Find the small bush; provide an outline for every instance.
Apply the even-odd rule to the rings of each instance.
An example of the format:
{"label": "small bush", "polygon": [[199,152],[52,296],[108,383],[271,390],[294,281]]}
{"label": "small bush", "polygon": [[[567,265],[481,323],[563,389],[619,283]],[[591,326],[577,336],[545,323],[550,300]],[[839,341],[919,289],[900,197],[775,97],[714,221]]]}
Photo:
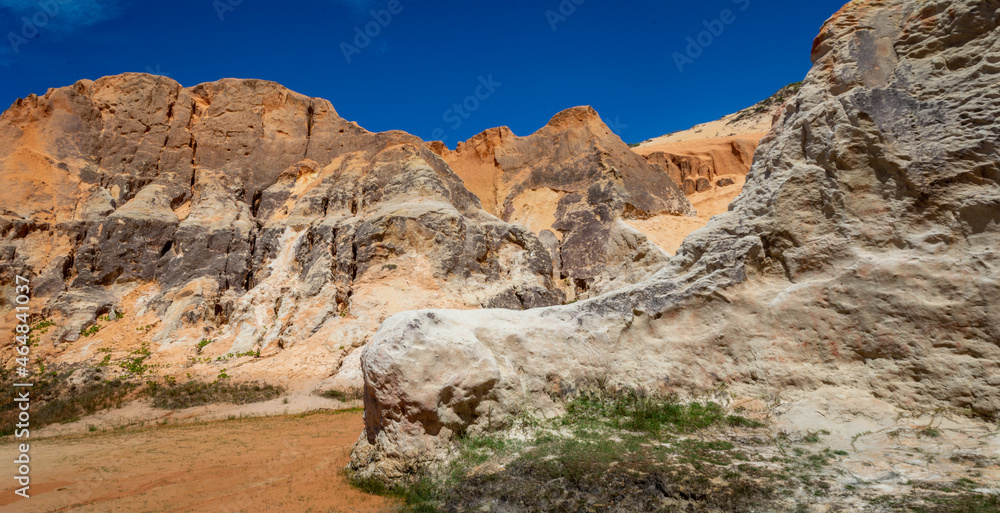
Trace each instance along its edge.
{"label": "small bush", "polygon": [[96,323],[86,328],[81,330],[80,335],[84,337],[90,337],[98,333],[98,332],[104,327]]}
{"label": "small bush", "polygon": [[118,366],[132,376],[141,376],[150,370],[150,366],[144,363],[151,355],[149,344],[144,344],[138,349],[134,350],[129,353],[129,358],[118,362]]}
{"label": "small bush", "polygon": [[938,438],[942,436],[941,431],[933,427],[928,426],[922,429],[917,432],[918,436],[922,437],[931,438]]}
{"label": "small bush", "polygon": [[341,402],[345,402],[362,399],[363,395],[362,391],[357,389],[352,389],[347,391],[343,391],[334,389],[326,390],[317,392],[317,395],[329,399],[333,399]]}
{"label": "small bush", "polygon": [[155,386],[147,388],[147,392],[152,398],[154,407],[165,409],[181,409],[210,404],[226,403],[231,404],[245,404],[268,401],[281,396],[285,391],[283,387],[259,383],[247,383],[235,384],[218,381],[209,383],[194,381],[190,381],[183,384],[174,386]]}
{"label": "small bush", "polygon": [[809,432],[803,439],[804,443],[815,444],[821,442],[821,436],[830,435],[830,432],[826,430],[822,430],[815,432]]}
{"label": "small bush", "polygon": [[[86,386],[78,390],[58,393],[52,388],[55,399],[45,400],[38,405],[32,403],[31,427],[36,429],[53,424],[74,422],[85,416],[114,407],[121,407],[129,394],[138,387],[134,384],[116,380]],[[17,412],[13,407],[0,413],[0,436],[14,434]],[[33,398],[40,389],[32,392]]]}

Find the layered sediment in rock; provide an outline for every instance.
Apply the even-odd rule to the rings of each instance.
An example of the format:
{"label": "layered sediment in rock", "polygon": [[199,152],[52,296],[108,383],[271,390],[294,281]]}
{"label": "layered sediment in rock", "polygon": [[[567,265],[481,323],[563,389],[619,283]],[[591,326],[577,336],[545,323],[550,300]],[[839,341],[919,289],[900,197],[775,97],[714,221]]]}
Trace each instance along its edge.
{"label": "layered sediment in rock", "polygon": [[632,227],[640,231],[669,254],[675,254],[686,237],[693,232],[706,226],[711,218],[727,211],[729,206],[741,193],[751,166],[759,140],[767,133],[751,133],[742,135],[703,139],[686,139],[681,142],[662,143],[653,141],[638,146],[634,150],[680,185],[697,212],[697,217],[659,215],[641,219],[630,219],[625,221]]}
{"label": "layered sediment in rock", "polygon": [[526,137],[515,136],[507,127],[490,129],[457,146],[456,150],[450,151],[441,143],[430,144],[480,199],[485,209],[506,221],[528,227],[550,248],[557,279],[569,284],[567,291],[573,297],[587,297],[649,275],[640,273],[641,267],[652,270],[666,262],[666,254],[621,220],[663,215],[692,216],[696,212],[671,178],[634,153],[616,136],[591,107],[577,107],[559,113],[542,129]]}
{"label": "layered sediment in rock", "polygon": [[410,312],[389,319],[363,354],[366,428],[355,449],[352,466],[364,476],[395,478],[432,459],[455,433],[477,432],[524,412],[559,414],[561,395],[600,384],[684,393],[725,386],[750,396],[779,390],[785,396],[820,387],[853,389],[905,408],[960,408],[986,417],[1000,414],[1000,151],[1000,126],[993,121],[1000,112],[1000,1],[885,0],[851,2],[825,24],[813,48],[814,67],[761,146],[743,192],[730,210],[690,237],[662,271],[634,287],[576,304],[530,311]]}
{"label": "layered sediment in rock", "polygon": [[669,175],[674,182],[680,185],[684,193],[689,196],[733,185],[737,180],[742,181],[750,170],[759,141],[767,132],[736,136],[688,141],[677,143],[652,143],[638,147],[634,150]]}

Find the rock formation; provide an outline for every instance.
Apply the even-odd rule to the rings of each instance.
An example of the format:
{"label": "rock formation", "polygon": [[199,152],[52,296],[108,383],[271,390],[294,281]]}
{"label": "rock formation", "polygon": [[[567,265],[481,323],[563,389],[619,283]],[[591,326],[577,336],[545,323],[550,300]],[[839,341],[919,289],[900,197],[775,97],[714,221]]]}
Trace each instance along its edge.
{"label": "rock formation", "polygon": [[[505,128],[488,131],[451,151],[402,132],[371,133],[339,116],[329,102],[300,95],[272,82],[229,79],[187,88],[168,78],[127,74],[76,84],[19,100],[0,117],[0,205],[0,311],[10,311],[15,274],[31,276],[35,319],[54,322],[37,351],[49,364],[97,364],[107,353],[117,362],[149,343],[153,362],[169,374],[214,378],[224,364],[235,378],[277,380],[290,387],[361,388],[360,351],[387,317],[413,308],[532,308],[559,304],[641,281],[666,262],[668,255],[623,221],[658,214],[693,214],[690,204],[671,179],[629,150],[588,106],[563,111],[535,135],[518,139]],[[1,364],[10,365],[15,354],[9,346],[0,352]]]}
{"label": "rock formation", "polygon": [[[32,277],[35,313],[56,323],[40,350],[67,362],[91,360],[99,346],[121,353],[151,342],[158,363],[188,364],[202,354],[199,341],[214,341],[200,358],[254,354],[243,363],[268,362],[233,374],[254,377],[299,375],[322,379],[336,372],[351,349],[361,347],[388,315],[415,307],[479,308],[492,305],[522,309],[557,304],[565,297],[552,282],[551,256],[533,232],[490,216],[446,164],[417,138],[401,132],[371,133],[339,117],[328,101],[302,96],[273,83],[251,80],[225,80],[186,89],[166,77],[129,74],[72,85],[18,101],[0,119],[0,205],[0,310],[10,310],[15,273]],[[96,324],[101,330],[80,350],[61,343],[81,340],[81,331]],[[113,310],[124,311],[124,319],[97,320]],[[14,354],[5,347],[5,365]],[[203,365],[204,374],[219,371]]]}
{"label": "rock formation", "polygon": [[750,395],[781,390],[783,395],[823,387],[855,390],[905,408],[959,408],[985,417],[1000,414],[1000,125],[994,122],[1000,110],[1000,2],[995,0],[853,1],[825,23],[812,51],[814,67],[761,146],[742,194],[728,211],[691,236],[663,269],[635,286],[575,304],[527,311],[412,311],[389,318],[362,355],[365,384],[365,429],[355,449],[352,466],[362,475],[393,479],[432,459],[455,433],[477,432],[523,413],[558,415],[561,395],[599,383],[685,393],[725,386]]}
{"label": "rock formation", "polygon": [[771,128],[774,120],[783,107],[785,102],[797,92],[802,84],[792,84],[753,106],[715,121],[698,125],[690,129],[647,140],[633,148],[635,152],[645,157],[647,161],[663,171],[681,187],[698,213],[697,217],[686,217],[662,215],[641,219],[632,219],[625,221],[670,254],[674,254],[689,234],[707,225],[710,218],[727,211],[729,206],[741,193],[759,143]]}
{"label": "rock formation", "polygon": [[658,267],[666,261],[666,255],[625,223],[621,219],[644,219],[654,216],[693,216],[695,211],[673,180],[635,154],[616,136],[591,107],[577,107],[559,113],[542,129],[527,137],[517,137],[506,127],[490,129],[457,146],[456,150],[450,151],[441,143],[430,144],[480,199],[485,209],[506,221],[525,226],[538,235],[551,250],[557,279],[570,282],[570,295],[587,297],[623,281],[636,282],[639,276],[628,272],[637,270],[640,262],[646,267]]}
{"label": "rock formation", "polygon": [[[638,146],[636,152],[644,156],[647,160],[665,171],[673,180],[681,186],[685,194],[690,196],[696,193],[709,191],[716,187],[724,187],[733,183],[733,178],[742,179],[749,171],[759,141],[767,132],[676,143],[650,143]],[[730,182],[724,185],[718,182],[728,178]]]}

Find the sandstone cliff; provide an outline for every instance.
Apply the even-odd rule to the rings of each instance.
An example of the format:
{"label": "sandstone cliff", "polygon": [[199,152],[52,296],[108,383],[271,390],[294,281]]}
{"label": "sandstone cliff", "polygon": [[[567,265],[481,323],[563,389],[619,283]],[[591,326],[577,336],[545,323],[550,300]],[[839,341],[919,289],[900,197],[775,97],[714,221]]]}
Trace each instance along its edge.
{"label": "sandstone cliff", "polygon": [[1000,1],[886,0],[851,2],[824,25],[812,52],[814,66],[796,96],[785,106],[772,133],[763,140],[742,194],[728,211],[691,236],[661,272],[636,286],[580,303],[525,312],[485,311],[458,314],[448,311],[409,312],[389,319],[363,354],[366,428],[355,449],[352,466],[362,474],[393,478],[430,459],[453,434],[478,431],[523,412],[559,414],[562,394],[601,383],[685,393],[724,386],[750,397],[781,390],[784,396],[818,389],[851,390],[906,408],[960,408],[986,417],[1000,414],[1000,270],[997,253],[1000,244],[1000,126],[993,121],[1000,112]]}
{"label": "sandstone cliff", "polygon": [[637,156],[610,130],[591,107],[577,107],[559,113],[542,129],[527,137],[517,137],[506,127],[490,129],[457,146],[456,150],[450,151],[441,143],[430,144],[480,199],[485,209],[506,221],[528,227],[551,249],[557,279],[568,281],[570,295],[588,297],[624,281],[637,282],[640,266],[653,269],[665,263],[666,255],[625,223],[622,219],[645,219],[655,216],[693,216],[695,212],[672,178]]}
{"label": "sandstone cliff", "polygon": [[[41,336],[40,359],[50,364],[96,365],[105,355],[118,363],[148,343],[153,364],[166,374],[213,378],[224,364],[235,378],[277,380],[290,387],[361,387],[360,350],[388,316],[416,308],[531,308],[557,304],[638,282],[663,265],[669,256],[624,222],[659,214],[692,214],[691,205],[671,179],[629,150],[588,106],[566,110],[531,137],[517,138],[506,129],[488,130],[453,151],[402,132],[372,133],[340,117],[329,102],[300,95],[272,82],[229,79],[187,88],[169,79],[139,73],[81,82],[18,101],[0,117],[0,204],[0,289],[10,292],[16,274],[32,276],[35,322],[44,319],[56,325]],[[0,355],[9,366],[15,353],[6,347]],[[11,309],[8,293],[0,301],[0,311]]]}
{"label": "sandstone cliff", "polygon": [[727,211],[729,206],[741,193],[760,141],[767,133],[787,100],[797,93],[802,84],[792,84],[783,88],[770,97],[748,108],[714,121],[701,124],[686,130],[651,139],[632,148],[680,186],[697,212],[697,217],[687,217],[660,215],[642,219],[630,219],[628,223],[670,254],[674,254],[689,234],[707,225],[710,218]]}
{"label": "sandstone cliff", "polygon": [[[302,96],[273,83],[253,80],[224,80],[186,89],[166,77],[129,74],[72,85],[20,100],[0,117],[0,205],[0,310],[9,310],[15,273],[32,277],[36,318],[56,323],[37,351],[49,364],[91,362],[105,350],[116,360],[145,343],[151,344],[154,362],[197,375],[215,376],[220,370],[204,361],[235,358],[228,373],[243,378],[274,378],[303,384],[336,375],[352,350],[362,346],[387,316],[416,307],[480,308],[494,304],[518,309],[557,304],[565,297],[553,283],[551,256],[534,233],[485,213],[457,175],[419,139],[403,132],[371,133],[339,117],[328,101]],[[4,364],[9,365],[14,352],[4,347]],[[359,386],[357,370],[345,378]]]}
{"label": "sandstone cliff", "polygon": [[731,204],[741,193],[751,166],[759,141],[766,133],[753,133],[742,135],[702,139],[689,139],[681,142],[665,143],[651,142],[635,147],[635,151],[681,186],[698,214],[693,217],[659,215],[641,219],[632,219],[625,221],[631,226],[644,234],[661,248],[671,254],[675,254],[686,237],[691,233],[706,226],[712,217],[726,212]]}

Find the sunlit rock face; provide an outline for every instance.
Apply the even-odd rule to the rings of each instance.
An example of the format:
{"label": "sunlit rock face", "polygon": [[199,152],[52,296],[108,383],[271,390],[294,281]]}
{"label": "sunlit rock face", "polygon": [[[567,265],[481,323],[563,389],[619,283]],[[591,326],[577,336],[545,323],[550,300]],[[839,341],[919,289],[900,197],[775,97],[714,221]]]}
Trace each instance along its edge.
{"label": "sunlit rock face", "polygon": [[[489,215],[447,164],[418,138],[402,132],[371,133],[339,117],[328,101],[306,97],[271,82],[229,79],[185,89],[169,78],[130,74],[77,83],[18,101],[0,117],[0,287],[4,303],[13,297],[14,275],[31,276],[37,313],[57,324],[44,338],[40,351],[65,363],[88,361],[103,344],[122,350],[152,343],[153,362],[175,365],[227,354],[257,353],[231,365],[229,373],[242,378],[280,378],[313,383],[346,371],[345,385],[361,386],[356,350],[365,344],[383,320],[400,311],[429,307],[469,309],[496,306],[521,309],[560,304],[566,296],[553,284],[552,255],[533,232]],[[80,340],[80,332],[114,309],[126,317],[88,340],[84,350],[65,351],[64,343]],[[189,372],[215,375],[219,370],[195,365]],[[195,346],[202,340],[215,341],[203,351]]]}
{"label": "sunlit rock face", "polygon": [[746,395],[779,391],[785,396],[825,386],[859,391],[902,407],[964,409],[986,417],[1000,413],[1000,151],[1000,89],[1000,3],[994,1],[886,0],[851,2],[824,25],[812,52],[814,67],[759,149],[743,192],[726,213],[691,235],[663,270],[633,287],[572,305],[521,312],[409,312],[389,319],[363,354],[366,429],[356,447],[352,466],[364,475],[394,478],[433,458],[452,435],[477,430],[523,412],[558,414],[560,394],[600,383],[686,393],[723,386]]}

